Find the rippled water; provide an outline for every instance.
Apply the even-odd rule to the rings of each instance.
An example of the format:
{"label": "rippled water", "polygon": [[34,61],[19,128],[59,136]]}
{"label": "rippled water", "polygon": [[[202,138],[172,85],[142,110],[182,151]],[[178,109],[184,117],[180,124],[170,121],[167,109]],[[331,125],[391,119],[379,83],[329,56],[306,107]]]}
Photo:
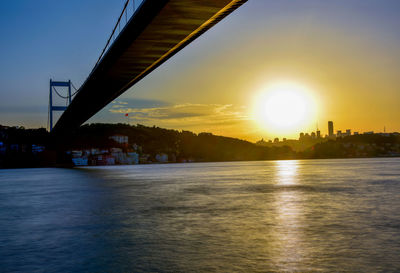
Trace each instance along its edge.
{"label": "rippled water", "polygon": [[74,169],[42,169],[0,170],[0,272],[25,272],[29,271],[52,272],[189,272],[342,271],[400,271],[400,159],[352,159],[348,160],[320,160],[184,164],[102,167]]}

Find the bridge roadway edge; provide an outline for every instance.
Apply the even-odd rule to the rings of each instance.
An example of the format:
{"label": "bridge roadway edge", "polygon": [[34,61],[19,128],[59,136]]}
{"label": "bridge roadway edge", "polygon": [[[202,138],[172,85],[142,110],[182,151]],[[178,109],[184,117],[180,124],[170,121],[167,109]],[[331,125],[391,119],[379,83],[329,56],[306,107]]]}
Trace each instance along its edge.
{"label": "bridge roadway edge", "polygon": [[[64,135],[79,127],[82,124],[112,101],[181,50],[247,1],[247,0],[213,1],[227,3],[214,14],[206,19],[181,40],[166,51],[162,52],[154,61],[142,71],[127,81],[120,81],[113,79],[110,67],[122,67],[121,57],[152,22],[157,20],[157,15],[162,13],[163,9],[171,10],[174,4],[186,1],[178,0],[164,0],[150,1],[146,0],[142,6],[139,12],[131,18],[126,26],[95,69],[91,73],[70,105],[60,118],[53,130],[53,135]],[[214,2],[211,0],[207,2]]]}

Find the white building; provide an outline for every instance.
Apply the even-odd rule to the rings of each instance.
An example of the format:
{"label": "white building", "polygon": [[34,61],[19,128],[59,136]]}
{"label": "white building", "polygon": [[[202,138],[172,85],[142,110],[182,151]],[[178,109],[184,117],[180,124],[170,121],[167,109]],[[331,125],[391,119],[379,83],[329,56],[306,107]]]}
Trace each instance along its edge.
{"label": "white building", "polygon": [[128,143],[128,136],[120,135],[114,135],[109,137],[111,138],[109,139],[113,139],[116,142],[120,144],[122,144],[127,145]]}
{"label": "white building", "polygon": [[155,157],[156,160],[161,163],[167,163],[168,161],[168,155],[163,153],[161,154],[157,154]]}

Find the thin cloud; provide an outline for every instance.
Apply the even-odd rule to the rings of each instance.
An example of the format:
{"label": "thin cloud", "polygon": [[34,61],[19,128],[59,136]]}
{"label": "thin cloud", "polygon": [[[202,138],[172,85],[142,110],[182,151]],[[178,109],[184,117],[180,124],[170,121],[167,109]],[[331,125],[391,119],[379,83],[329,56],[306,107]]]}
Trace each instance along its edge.
{"label": "thin cloud", "polygon": [[206,124],[210,125],[227,124],[233,124],[250,119],[245,115],[243,107],[236,107],[231,104],[222,105],[220,104],[195,104],[187,103],[185,104],[180,104],[160,107],[142,108],[125,107],[124,105],[119,105],[116,107],[111,107],[110,112],[114,114],[130,114],[130,120],[134,122],[143,123],[150,123],[157,124],[162,123],[175,124],[182,126],[197,124]]}

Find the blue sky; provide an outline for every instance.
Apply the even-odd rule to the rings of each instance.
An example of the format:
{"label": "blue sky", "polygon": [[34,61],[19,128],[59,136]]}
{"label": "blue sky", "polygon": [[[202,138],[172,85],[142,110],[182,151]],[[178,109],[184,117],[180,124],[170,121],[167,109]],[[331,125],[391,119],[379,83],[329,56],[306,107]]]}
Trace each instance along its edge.
{"label": "blue sky", "polygon": [[[395,103],[399,101],[400,41],[400,0],[339,0],[335,1],[297,0],[250,0],[245,5],[171,59],[118,99],[132,114],[141,112],[137,117],[131,117],[133,122],[199,131],[205,130],[223,134],[252,139],[262,133],[252,127],[252,136],[247,136],[233,125],[236,121],[246,133],[251,130],[241,123],[248,122],[246,108],[251,107],[251,94],[261,84],[273,78],[291,78],[314,87],[325,112],[317,119],[322,125],[329,119],[334,119],[338,125],[359,130],[377,130],[384,125],[395,130],[400,130],[400,123],[392,117],[400,114]],[[3,2],[0,14],[0,105],[0,124],[34,127],[47,126],[48,79],[63,80],[71,79],[78,87],[84,81],[97,59],[126,0],[66,1],[19,0]],[[110,122],[126,121],[110,105],[91,120]],[[215,124],[202,124],[201,118],[207,111],[218,112],[225,120]],[[160,112],[172,117],[181,116],[187,113],[187,119],[174,119],[166,123],[167,117],[157,120]],[[150,113],[152,106],[157,114],[142,121],[138,118]],[[349,94],[349,90],[355,90],[348,98],[352,103],[343,104],[343,96]],[[372,102],[374,115],[366,113]],[[348,117],[341,117],[343,111],[349,113]],[[200,118],[191,120],[197,112]],[[194,121],[199,127],[192,127]],[[171,111],[178,109],[179,113]]]}
{"label": "blue sky", "polygon": [[100,53],[122,8],[124,0],[108,1],[104,0],[88,1],[52,1],[40,0],[36,1],[27,0],[9,1],[2,3],[0,22],[0,34],[2,38],[0,45],[0,107],[0,124],[22,124],[26,126],[46,126],[47,116],[48,91],[49,79],[64,80],[70,79],[77,85],[81,84],[87,76]]}

